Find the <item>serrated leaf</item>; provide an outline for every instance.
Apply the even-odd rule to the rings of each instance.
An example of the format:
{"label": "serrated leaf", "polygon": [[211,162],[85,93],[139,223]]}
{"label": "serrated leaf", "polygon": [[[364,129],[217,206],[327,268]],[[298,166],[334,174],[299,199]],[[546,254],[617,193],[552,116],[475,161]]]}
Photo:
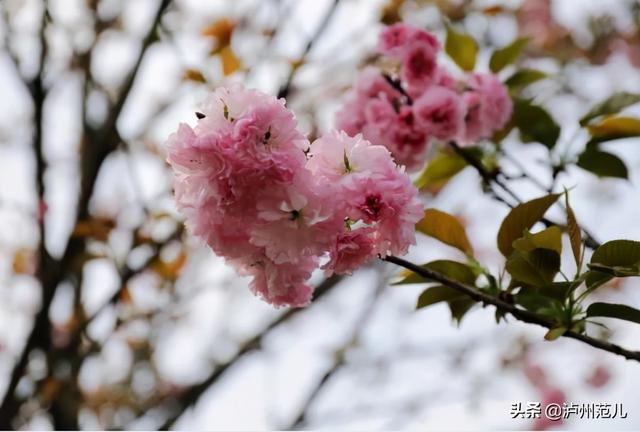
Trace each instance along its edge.
{"label": "serrated leaf", "polygon": [[544,336],[545,340],[550,341],[556,340],[567,332],[567,328],[563,326],[558,326],[560,327],[555,327],[549,330]]}
{"label": "serrated leaf", "polygon": [[467,297],[468,298],[459,298],[453,299],[447,302],[451,313],[452,318],[455,323],[460,324],[461,321],[466,314],[476,303],[475,301]]}
{"label": "serrated leaf", "polygon": [[[471,285],[475,285],[476,276],[472,269],[468,266],[466,264],[450,260],[436,260],[423,265],[421,266],[423,267],[448,277],[449,278],[465,284]],[[406,271],[401,274],[402,278],[400,281],[393,283],[393,285],[398,285],[435,282],[429,279],[410,271]]]}
{"label": "serrated leaf", "polygon": [[567,227],[573,255],[578,271],[580,271],[582,252],[582,233],[573,210],[571,206],[570,207],[568,192],[565,192],[565,196],[567,217]]}
{"label": "serrated leaf", "polygon": [[[603,270],[607,267],[632,268],[640,263],[640,242],[628,240],[614,240],[605,243],[596,249],[592,255],[590,261],[590,265]],[[602,271],[592,270],[587,274],[586,281],[587,287],[592,290],[604,284],[613,278],[615,274],[609,274]]]}
{"label": "serrated leaf", "polygon": [[555,251],[547,249],[536,249],[530,252],[523,252],[515,251],[509,258],[506,263],[506,269],[513,278],[523,283],[537,287],[543,286],[552,283],[555,276],[560,268],[560,256]]}
{"label": "serrated leaf", "polygon": [[604,115],[608,115],[615,114],[626,107],[634,104],[640,102],[640,94],[635,94],[624,92],[620,92],[612,95],[604,101],[596,105],[584,116],[580,120],[580,124],[583,126],[587,124],[591,119]]}
{"label": "serrated leaf", "polygon": [[449,287],[442,285],[437,285],[426,289],[421,293],[417,300],[416,309],[420,309],[443,301],[449,301],[457,299],[465,299],[465,295]]}
{"label": "serrated leaf", "polygon": [[416,230],[424,234],[434,238],[444,243],[456,248],[470,256],[473,256],[473,249],[467,237],[464,227],[457,218],[449,214],[436,209],[426,209],[423,217],[416,225]]}
{"label": "serrated leaf", "polygon": [[514,296],[516,303],[528,310],[537,313],[542,313],[539,311],[552,310],[554,299],[543,295],[532,287],[524,287]]}
{"label": "serrated leaf", "polygon": [[537,248],[548,249],[554,251],[560,256],[562,252],[562,232],[558,226],[552,226],[540,232],[533,234],[525,232],[523,237],[514,241],[513,244],[514,249],[523,252],[530,252]]}
{"label": "serrated leaf", "polygon": [[593,270],[588,270],[590,271],[585,272],[585,283],[589,291],[592,291],[596,289],[610,281],[613,277],[608,274]]}
{"label": "serrated leaf", "polygon": [[439,188],[443,186],[452,178],[466,167],[467,165],[463,158],[456,154],[440,153],[430,160],[427,165],[419,175],[414,184],[418,189],[429,188]]}
{"label": "serrated leaf", "polygon": [[518,38],[510,44],[502,48],[495,50],[490,59],[489,65],[491,72],[497,73],[510,64],[515,62],[528,42],[528,38]]}
{"label": "serrated leaf", "polygon": [[541,80],[547,77],[546,73],[533,69],[521,69],[509,77],[505,82],[505,83],[510,90],[515,91],[519,89]]}
{"label": "serrated leaf", "polygon": [[640,119],[633,117],[609,117],[596,124],[589,125],[588,129],[594,141],[597,143],[619,139],[634,137],[640,136]]}
{"label": "serrated leaf", "polygon": [[637,263],[633,265],[629,266],[613,266],[605,265],[594,263],[587,264],[591,270],[606,274],[611,276],[618,277],[625,277],[640,276],[640,264]]}
{"label": "serrated leaf", "polygon": [[538,142],[550,149],[554,147],[560,135],[560,128],[547,111],[543,108],[525,100],[517,99],[514,104],[514,108],[512,120],[515,126],[519,129],[524,140]]}
{"label": "serrated leaf", "polygon": [[521,204],[512,209],[503,221],[499,230],[497,238],[498,248],[505,257],[509,256],[513,250],[513,242],[522,236],[525,230],[530,230],[533,225],[543,217],[546,212],[559,198],[560,194],[551,194]]}
{"label": "serrated leaf", "polygon": [[586,311],[587,317],[602,317],[615,318],[633,322],[640,324],[640,310],[634,308],[626,305],[598,302],[590,304]]}
{"label": "serrated leaf", "polygon": [[472,37],[465,33],[459,32],[454,29],[451,26],[447,26],[447,34],[445,44],[445,51],[449,56],[459,67],[465,71],[470,71],[474,69],[478,50],[478,44]]}
{"label": "serrated leaf", "polygon": [[593,148],[588,148],[580,155],[576,164],[577,166],[598,176],[599,177],[608,177],[628,179],[628,170],[624,162],[617,155],[602,151],[592,147]]}

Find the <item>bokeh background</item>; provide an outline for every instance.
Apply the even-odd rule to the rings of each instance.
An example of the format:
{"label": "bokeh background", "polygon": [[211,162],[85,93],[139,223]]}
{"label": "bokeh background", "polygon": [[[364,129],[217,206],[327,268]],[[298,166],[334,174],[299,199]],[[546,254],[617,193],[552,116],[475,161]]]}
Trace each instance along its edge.
{"label": "bokeh background", "polygon": [[[616,91],[640,92],[640,2],[629,0],[172,0],[0,0],[0,395],[11,389],[0,409],[0,427],[38,429],[327,429],[360,430],[397,429],[640,429],[640,366],[571,340],[543,341],[544,330],[515,322],[496,324],[492,308],[476,308],[456,324],[445,304],[414,311],[421,285],[388,286],[398,269],[380,262],[341,280],[315,275],[318,297],[307,309],[274,309],[250,294],[247,279],[240,278],[209,250],[185,233],[172,199],[172,182],[163,143],[180,122],[195,123],[198,104],[215,87],[232,80],[286,98],[310,138],[333,127],[335,114],[362,66],[371,63],[378,33],[384,24],[402,20],[428,28],[443,39],[445,21],[464,29],[481,43],[479,70],[486,69],[490,51],[524,35],[532,38],[523,62],[550,75],[526,91],[549,110],[563,127],[558,151],[550,156],[542,146],[524,145],[514,136],[503,141],[508,158],[500,160],[505,172],[525,170],[543,184],[515,178],[510,183],[523,199],[540,195],[550,180],[548,159],[578,152],[587,140],[575,121],[595,103]],[[574,167],[556,178],[555,189],[571,188],[572,204],[581,222],[601,241],[614,238],[640,239],[640,156],[635,139],[610,144],[630,169],[630,180],[601,179]],[[469,167],[445,184],[421,191],[426,204],[458,215],[465,224],[479,259],[497,273],[504,264],[495,247],[495,234],[508,208],[483,193],[478,175]],[[511,417],[511,404],[545,400],[621,404],[629,417],[606,420],[571,419],[549,424]],[[423,236],[407,257],[417,263],[438,258],[459,258],[457,252]],[[601,289],[600,298],[640,306],[639,282],[631,280]],[[640,348],[638,326],[610,322],[608,338],[634,349]],[[540,386],[543,375],[552,386]]]}

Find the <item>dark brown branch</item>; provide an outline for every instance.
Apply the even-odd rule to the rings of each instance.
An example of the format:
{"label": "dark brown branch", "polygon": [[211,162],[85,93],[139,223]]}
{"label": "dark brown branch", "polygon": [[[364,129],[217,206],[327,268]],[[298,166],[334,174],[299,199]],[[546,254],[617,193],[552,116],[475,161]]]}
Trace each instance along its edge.
{"label": "dark brown branch", "polygon": [[[42,302],[50,303],[53,290],[47,290],[48,275],[46,271],[52,259],[46,249],[46,238],[43,210],[45,189],[44,178],[46,167],[43,151],[43,111],[46,94],[43,83],[45,63],[47,52],[47,45],[45,36],[47,16],[47,8],[45,3],[40,25],[39,34],[40,50],[38,71],[32,81],[28,83],[29,92],[32,99],[34,110],[34,116],[33,120],[34,130],[32,143],[36,165],[36,174],[35,178],[37,199],[37,219],[39,235],[39,247],[38,266],[36,275],[42,286]],[[12,420],[18,408],[18,404],[14,397],[14,393],[28,359],[28,352],[31,348],[29,342],[33,341],[31,345],[35,344],[37,338],[43,338],[46,344],[46,338],[39,333],[35,335],[35,331],[45,327],[48,320],[47,313],[39,313],[34,325],[30,339],[15,366],[10,377],[9,382],[0,410],[0,429],[10,429]]]}
{"label": "dark brown branch", "polygon": [[[494,184],[508,194],[518,204],[522,203],[522,201],[514,191],[498,177],[499,171],[494,172],[490,172],[478,158],[463,149],[454,141],[450,141],[449,144],[458,155],[462,157],[465,161],[475,169],[481,177],[485,183],[489,185]],[[586,229],[582,228],[586,246],[592,249],[599,248],[600,244]],[[548,219],[544,218],[541,221],[547,226],[557,225],[562,226]],[[511,208],[513,206],[507,203]],[[502,202],[507,202],[501,199]]]}
{"label": "dark brown branch", "polygon": [[[501,311],[509,314],[520,321],[541,326],[550,329],[556,325],[549,320],[532,312],[517,307],[498,298],[481,291],[471,286],[458,282],[443,275],[400,258],[393,256],[389,256],[384,260],[410,270],[419,275],[442,284],[456,290],[485,305],[493,305]],[[581,341],[595,348],[615,354],[619,355],[629,360],[640,361],[640,351],[633,351],[625,349],[618,345],[569,330],[563,334],[563,336]]]}
{"label": "dark brown branch", "polygon": [[[15,389],[25,370],[30,352],[38,346],[48,350],[50,343],[50,323],[48,317],[48,312],[58,284],[62,281],[76,257],[84,248],[84,239],[71,237],[60,260],[55,260],[45,253],[41,257],[41,265],[38,270],[42,288],[42,305],[22,352],[12,371],[7,389],[0,410],[0,430],[11,429],[13,420],[20,404],[14,395]],[[76,222],[89,218],[89,203],[99,171],[105,159],[120,144],[116,124],[118,118],[134,82],[145,53],[155,39],[157,28],[164,13],[172,0],[162,0],[151,27],[144,40],[134,68],[128,76],[122,89],[120,95],[100,133],[91,132],[83,144],[81,163],[81,189],[77,207]],[[47,17],[45,9],[43,20]],[[44,32],[40,38],[44,41]],[[44,167],[43,160],[40,168]],[[39,74],[41,80],[42,69]],[[89,145],[88,140],[93,141]]]}
{"label": "dark brown branch", "polygon": [[[197,385],[191,387],[181,394],[177,396],[172,400],[168,401],[167,406],[171,407],[178,405],[179,408],[169,415],[159,430],[168,430],[186,410],[195,405],[202,395],[231,367],[247,354],[258,349],[264,336],[280,325],[286,322],[300,312],[306,310],[305,308],[290,308],[279,317],[272,322],[260,333],[243,343],[234,357],[217,367],[206,380]],[[324,280],[315,290],[313,302],[317,302],[318,299],[325,295],[341,281],[342,277],[335,275]]]}
{"label": "dark brown branch", "polygon": [[[328,26],[341,0],[334,0],[324,16],[322,21],[313,36],[308,41],[302,54],[299,59],[299,64],[303,63],[316,42],[318,41]],[[296,67],[292,67],[285,83],[280,89],[277,96],[279,98],[285,98],[289,95],[297,69]]]}
{"label": "dark brown branch", "polygon": [[286,430],[300,430],[304,427],[307,420],[308,412],[310,408],[315,402],[325,386],[331,379],[345,364],[345,351],[351,346],[356,344],[367,322],[370,318],[377,302],[383,290],[387,285],[387,281],[381,270],[379,270],[377,285],[374,293],[368,297],[368,302],[362,309],[355,324],[352,329],[350,337],[346,339],[342,346],[335,352],[333,365],[328,368],[316,385],[308,395],[298,414],[289,426],[282,429]]}

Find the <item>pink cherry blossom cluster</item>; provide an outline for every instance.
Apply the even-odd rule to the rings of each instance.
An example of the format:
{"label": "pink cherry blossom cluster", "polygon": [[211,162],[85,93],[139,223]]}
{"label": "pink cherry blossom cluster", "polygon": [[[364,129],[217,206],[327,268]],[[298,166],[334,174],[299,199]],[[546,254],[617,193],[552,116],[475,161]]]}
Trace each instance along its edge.
{"label": "pink cherry blossom cluster", "polygon": [[337,117],[337,127],[352,135],[360,133],[372,143],[386,146],[392,153],[398,163],[404,165],[410,170],[418,169],[423,165],[429,142],[433,139],[444,141],[457,140],[463,143],[473,143],[480,139],[489,137],[504,126],[511,116],[512,102],[504,85],[493,74],[469,73],[460,82],[436,61],[441,46],[433,34],[419,28],[402,22],[385,28],[380,34],[377,51],[399,67],[397,76],[384,75],[380,70],[372,66],[365,68]]}
{"label": "pink cherry blossom cluster", "polygon": [[190,231],[203,240],[242,275],[253,276],[252,290],[268,302],[277,305],[302,306],[310,301],[313,289],[308,282],[314,269],[322,268],[328,273],[348,274],[376,256],[403,255],[415,241],[415,223],[423,216],[423,207],[404,168],[398,167],[385,147],[370,144],[359,135],[351,137],[341,132],[333,132],[310,143],[298,129],[294,114],[284,106],[284,101],[238,85],[218,88],[206,101],[196,127],[183,124],[168,140],[168,160],[174,171],[176,200]]}

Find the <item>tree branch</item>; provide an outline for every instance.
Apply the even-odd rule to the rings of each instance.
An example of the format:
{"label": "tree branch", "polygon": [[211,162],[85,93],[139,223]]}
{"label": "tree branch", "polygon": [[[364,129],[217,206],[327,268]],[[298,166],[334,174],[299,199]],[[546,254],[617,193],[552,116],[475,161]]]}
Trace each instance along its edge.
{"label": "tree branch", "polygon": [[[556,325],[549,320],[539,315],[523,309],[518,308],[514,305],[481,291],[474,287],[458,282],[443,275],[400,258],[393,256],[387,256],[384,260],[402,267],[411,271],[421,276],[440,283],[446,286],[464,294],[476,301],[486,305],[490,304],[502,311],[511,315],[520,321],[541,326],[550,329]],[[569,330],[562,335],[580,341],[598,349],[619,355],[629,360],[640,361],[640,351],[633,351],[625,349],[618,345]]]}
{"label": "tree branch", "polygon": [[[22,352],[12,371],[8,386],[0,410],[0,430],[12,429],[12,421],[20,405],[14,394],[17,384],[22,377],[27,364],[29,354],[34,348],[39,346],[47,350],[50,344],[50,323],[47,315],[57,287],[65,276],[73,262],[76,255],[84,250],[84,239],[71,237],[60,260],[55,260],[46,253],[42,254],[38,274],[42,287],[42,305]],[[87,219],[89,215],[88,206],[100,168],[108,155],[117,147],[119,140],[116,123],[123,106],[132,87],[146,50],[154,42],[156,29],[171,0],[162,0],[150,29],[145,38],[135,65],[124,84],[119,97],[99,135],[91,133],[89,139],[93,141],[100,136],[97,140],[89,145],[85,142],[82,150],[81,179],[81,189],[76,212],[76,221]],[[41,40],[44,44],[44,23],[47,16],[46,7],[43,16],[43,25],[41,29]],[[44,193],[44,184],[37,180],[38,195]],[[44,159],[36,163],[38,172],[44,169]],[[41,80],[43,63],[35,80]],[[36,145],[36,160],[40,151]]]}
{"label": "tree branch", "polygon": [[387,285],[387,281],[381,269],[379,269],[377,285],[374,293],[369,296],[367,304],[362,309],[355,324],[352,329],[350,337],[346,339],[343,345],[335,352],[333,365],[326,371],[307,397],[299,413],[292,422],[290,426],[283,428],[285,430],[300,430],[304,427],[307,420],[308,412],[325,386],[331,379],[346,363],[345,352],[348,348],[356,344],[365,325],[370,318],[376,304],[379,299],[382,292]]}
{"label": "tree branch", "polygon": [[[313,36],[309,40],[298,61],[298,63],[302,64],[313,47],[314,45],[322,35],[328,26],[341,0],[334,0],[323,18],[323,19]],[[279,98],[285,98],[289,95],[292,85],[293,80],[297,70],[297,67],[292,67],[285,83],[280,89],[277,96]]]}
{"label": "tree branch", "polygon": [[[46,237],[43,211],[45,190],[44,177],[46,166],[43,153],[43,111],[46,94],[43,83],[43,79],[47,50],[47,46],[45,34],[47,17],[47,5],[44,1],[39,33],[38,34],[40,43],[39,66],[35,77],[27,85],[32,99],[34,110],[34,116],[33,120],[34,128],[32,143],[36,165],[36,174],[35,178],[37,201],[37,219],[39,235],[39,247],[38,266],[35,274],[42,286],[42,303],[49,303],[52,296],[46,288],[48,279],[47,269],[52,259],[46,249]],[[0,429],[11,429],[11,422],[18,408],[18,404],[14,397],[14,393],[28,361],[28,353],[39,337],[43,338],[46,344],[46,337],[39,333],[35,334],[36,330],[44,329],[48,320],[48,310],[43,313],[39,313],[27,345],[21,354],[11,374],[5,396],[0,407]]]}
{"label": "tree branch", "polygon": [[[463,149],[454,141],[450,141],[449,144],[455,152],[477,171],[486,184],[490,185],[494,184],[504,191],[520,205],[522,201],[518,196],[510,187],[499,178],[500,171],[491,173],[478,158]],[[592,249],[596,249],[601,245],[586,229],[582,228],[583,233],[586,246]],[[553,222],[548,219],[544,218],[541,220],[546,226],[561,225]],[[511,208],[513,206],[507,203]],[[507,202],[501,199],[502,202]]]}
{"label": "tree branch", "polygon": [[[234,357],[219,366],[212,372],[210,376],[201,383],[190,388],[167,403],[169,407],[177,403],[179,409],[170,414],[159,430],[169,430],[171,427],[186,410],[195,405],[202,395],[231,367],[247,354],[255,350],[259,349],[262,339],[272,330],[287,321],[300,312],[306,310],[305,308],[290,308],[279,317],[272,322],[260,333],[243,343]],[[342,280],[342,277],[335,275],[324,280],[316,289],[314,293],[314,302],[326,294]]]}

